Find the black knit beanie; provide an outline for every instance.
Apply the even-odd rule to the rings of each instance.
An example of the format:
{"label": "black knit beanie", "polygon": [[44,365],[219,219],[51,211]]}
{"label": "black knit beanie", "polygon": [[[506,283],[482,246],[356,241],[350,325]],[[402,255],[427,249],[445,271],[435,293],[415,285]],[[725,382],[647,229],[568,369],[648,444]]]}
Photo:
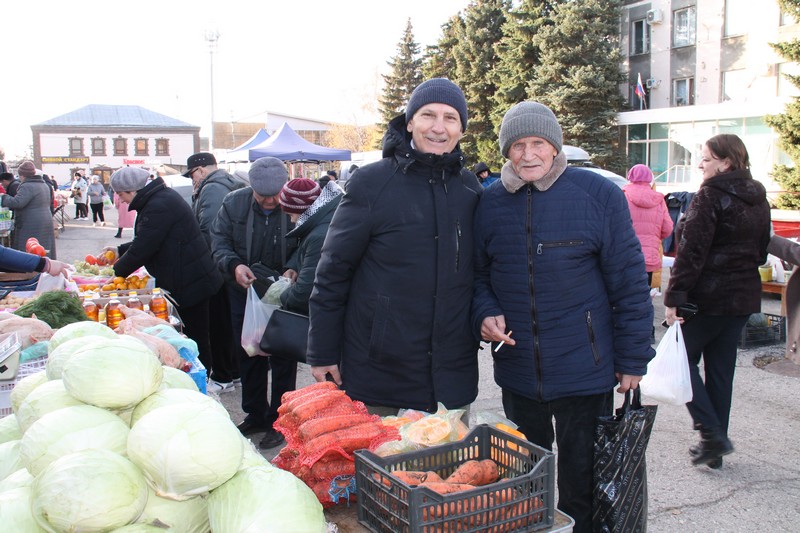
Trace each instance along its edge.
{"label": "black knit beanie", "polygon": [[463,91],[455,84],[451,81],[445,78],[433,78],[422,83],[414,89],[408,103],[405,113],[407,123],[411,120],[416,112],[422,107],[431,103],[438,103],[448,105],[457,110],[461,120],[462,132],[466,131],[468,118],[467,105]]}

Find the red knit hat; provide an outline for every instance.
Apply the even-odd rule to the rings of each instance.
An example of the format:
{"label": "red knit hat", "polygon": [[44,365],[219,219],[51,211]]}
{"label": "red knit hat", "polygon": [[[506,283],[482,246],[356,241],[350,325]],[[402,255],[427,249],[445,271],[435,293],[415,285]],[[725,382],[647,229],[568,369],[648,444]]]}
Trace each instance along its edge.
{"label": "red knit hat", "polygon": [[309,208],[320,195],[321,190],[318,184],[313,180],[305,178],[297,178],[288,182],[283,186],[279,195],[279,202],[283,211],[290,214],[301,214]]}

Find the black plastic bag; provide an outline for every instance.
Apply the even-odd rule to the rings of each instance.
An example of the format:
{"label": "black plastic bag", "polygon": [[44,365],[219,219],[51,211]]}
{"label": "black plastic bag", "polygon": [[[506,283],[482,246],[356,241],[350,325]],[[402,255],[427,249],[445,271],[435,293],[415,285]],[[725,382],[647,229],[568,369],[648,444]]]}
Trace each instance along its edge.
{"label": "black plastic bag", "polygon": [[626,392],[624,402],[614,416],[598,417],[595,431],[592,529],[596,532],[646,532],[648,499],[645,455],[657,410],[655,405],[642,406],[639,388]]}

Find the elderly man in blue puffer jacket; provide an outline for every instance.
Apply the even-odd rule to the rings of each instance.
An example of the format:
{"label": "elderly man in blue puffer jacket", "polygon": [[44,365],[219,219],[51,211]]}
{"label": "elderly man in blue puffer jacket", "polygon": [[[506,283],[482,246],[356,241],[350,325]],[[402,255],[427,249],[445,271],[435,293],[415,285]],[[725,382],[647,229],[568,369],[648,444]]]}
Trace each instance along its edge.
{"label": "elderly man in blue puffer jacket", "polygon": [[476,279],[472,321],[474,330],[484,341],[506,341],[499,350],[493,351],[495,380],[501,388],[505,413],[532,442],[551,450],[555,438],[558,449],[559,508],[576,520],[575,531],[591,531],[593,436],[596,417],[612,414],[614,385],[620,393],[636,387],[654,353],[649,341],[653,318],[644,260],[623,193],[613,182],[585,169],[568,167],[562,148],[563,132],[550,108],[535,102],[522,102],[509,109],[502,122],[499,141],[503,156],[509,159],[502,168],[501,179],[484,190],[474,219]]}

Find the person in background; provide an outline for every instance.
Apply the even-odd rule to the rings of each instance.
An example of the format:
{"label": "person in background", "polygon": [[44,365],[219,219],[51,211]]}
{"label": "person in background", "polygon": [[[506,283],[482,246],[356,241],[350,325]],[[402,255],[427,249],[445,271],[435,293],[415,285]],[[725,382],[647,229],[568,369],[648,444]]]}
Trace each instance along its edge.
{"label": "person in background", "polygon": [[787,329],[786,336],[786,345],[785,358],[800,365],[800,313],[800,275],[796,275],[796,266],[800,265],[800,244],[793,240],[778,235],[772,234],[767,248],[767,252],[795,266],[792,270],[786,283],[785,300]]}
{"label": "person in background", "polygon": [[499,178],[491,176],[491,171],[487,164],[483,162],[479,162],[479,163],[475,165],[473,171],[478,178],[483,187],[487,187],[493,183]]}
{"label": "person in background", "polygon": [[[194,193],[192,197],[192,209],[198,221],[202,232],[211,250],[211,228],[226,195],[235,190],[241,189],[245,185],[226,171],[218,168],[216,158],[208,152],[200,152],[190,156],[187,160],[187,172],[183,175],[192,179],[194,187]],[[226,286],[223,284],[211,300],[211,329],[209,333],[211,341],[212,364],[208,369],[208,389],[217,393],[234,392],[234,380],[239,378],[237,350],[238,343],[232,332],[230,302]]]}
{"label": "person in background", "polygon": [[75,207],[75,221],[88,220],[87,196],[88,186],[87,182],[80,172],[76,172],[75,175],[72,186],[72,198],[74,199]]}
{"label": "person in background", "polygon": [[17,250],[25,250],[26,243],[29,238],[35,237],[47,252],[48,257],[56,259],[56,243],[52,215],[52,189],[37,171],[32,161],[25,161],[18,167],[18,174],[23,179],[14,197],[9,194],[2,195],[2,206],[10,208],[14,213],[14,229],[12,233],[11,247]]}
{"label": "person in background", "polygon": [[100,177],[94,174],[91,178],[91,183],[87,190],[88,199],[92,211],[93,227],[97,225],[98,219],[100,220],[100,225],[105,227],[104,208],[104,198],[107,196],[103,185],[100,181]]}
{"label": "person in background", "polygon": [[114,193],[113,188],[110,189],[114,196],[113,201],[114,205],[117,210],[118,218],[117,222],[118,230],[114,237],[117,238],[122,238],[122,233],[124,228],[132,228],[133,226],[136,215],[135,211],[130,211],[128,203],[120,201],[119,194]]}
{"label": "person in background", "polygon": [[[670,216],[663,196],[652,188],[653,173],[646,165],[636,164],[628,172],[628,183],[623,190],[627,200],[632,220],[634,230],[641,246],[648,278],[648,284],[652,286],[653,273],[662,268],[662,240],[671,235],[673,228],[673,222]],[[654,327],[651,334],[651,344],[655,344]]]}
{"label": "person in background", "polygon": [[504,342],[502,347],[493,351],[495,381],[501,388],[505,414],[530,441],[550,451],[557,442],[558,508],[575,519],[575,532],[589,532],[592,528],[592,509],[594,438],[597,417],[612,415],[614,385],[620,393],[636,388],[655,352],[648,342],[654,314],[643,259],[622,191],[612,182],[590,171],[567,165],[561,127],[551,109],[539,102],[527,101],[515,105],[503,116],[499,136],[500,153],[509,160],[502,166],[500,182],[484,190],[475,217],[475,292],[473,304],[473,331],[486,342]]}
{"label": "person in background", "polygon": [[463,168],[464,157],[458,144],[467,126],[467,103],[461,88],[445,78],[433,78],[422,83],[413,90],[404,114],[391,120],[383,140],[383,160],[360,167],[349,179],[347,189],[333,217],[322,251],[309,304],[310,320],[307,361],[317,382],[329,376],[355,400],[364,402],[372,414],[389,415],[404,407],[433,412],[440,401],[448,409],[467,409],[478,394],[478,342],[470,333],[469,314],[473,285],[472,250],[473,214],[482,190],[474,174]]}
{"label": "person in background", "polygon": [[162,178],[149,181],[147,170],[133,167],[124,167],[111,174],[111,185],[120,201],[129,204],[131,209],[137,212],[133,240],[118,247],[119,258],[113,266],[115,276],[127,277],[143,265],[158,285],[169,291],[171,297],[178,305],[184,333],[197,343],[201,364],[210,366],[209,321],[209,300],[222,284],[222,278],[214,262],[191,209],[178,192],[166,186]]}
{"label": "person in background", "polygon": [[[663,297],[667,325],[681,322],[689,363],[693,394],[693,400],[686,404],[696,430],[700,431],[700,444],[689,449],[693,465],[707,465],[714,469],[722,467],[722,457],[735,451],[728,435],[738,340],[750,314],[760,312],[761,288],[758,266],[765,263],[770,235],[770,210],[764,186],[752,177],[747,149],[739,137],[731,134],[720,134],[707,140],[703,146],[699,166],[703,181],[676,229],[677,250],[668,285]],[[688,320],[680,316],[677,309],[685,303],[695,304],[699,311]],[[699,364],[702,357],[704,365],[705,382],[700,375]]]}
{"label": "person in background", "polygon": [[341,199],[343,192],[333,179],[322,189],[311,179],[299,178],[290,181],[282,188],[279,198],[281,210],[289,215],[291,222],[295,224],[295,228],[286,235],[286,239],[297,239],[298,247],[288,261],[283,276],[292,280],[292,285],[280,295],[280,299],[282,308],[308,316],[308,302],[313,286],[316,269],[330,222]]}
{"label": "person in background", "polygon": [[[258,447],[269,450],[284,442],[283,436],[273,428],[282,395],[296,387],[297,362],[284,359],[258,356],[250,357],[241,346],[241,340],[246,302],[246,292],[251,285],[266,290],[272,277],[276,279],[285,271],[287,262],[296,247],[285,238],[292,226],[288,216],[279,209],[279,195],[288,178],[288,172],[284,163],[276,158],[266,157],[254,161],[249,171],[250,186],[226,195],[211,228],[212,247],[214,258],[225,279],[231,306],[230,318],[235,339],[241,380],[242,409],[246,414],[245,418],[237,427],[244,436],[264,432]],[[268,389],[270,371],[272,380],[269,398]]]}
{"label": "person in background", "polygon": [[56,260],[52,260],[47,257],[20,251],[0,245],[0,270],[7,272],[45,272],[52,276],[64,275],[67,279],[75,269],[72,265]]}
{"label": "person in background", "polygon": [[2,185],[6,192],[4,193],[10,196],[15,196],[20,185],[20,181],[14,177],[13,173],[5,172],[0,175],[0,185]]}

